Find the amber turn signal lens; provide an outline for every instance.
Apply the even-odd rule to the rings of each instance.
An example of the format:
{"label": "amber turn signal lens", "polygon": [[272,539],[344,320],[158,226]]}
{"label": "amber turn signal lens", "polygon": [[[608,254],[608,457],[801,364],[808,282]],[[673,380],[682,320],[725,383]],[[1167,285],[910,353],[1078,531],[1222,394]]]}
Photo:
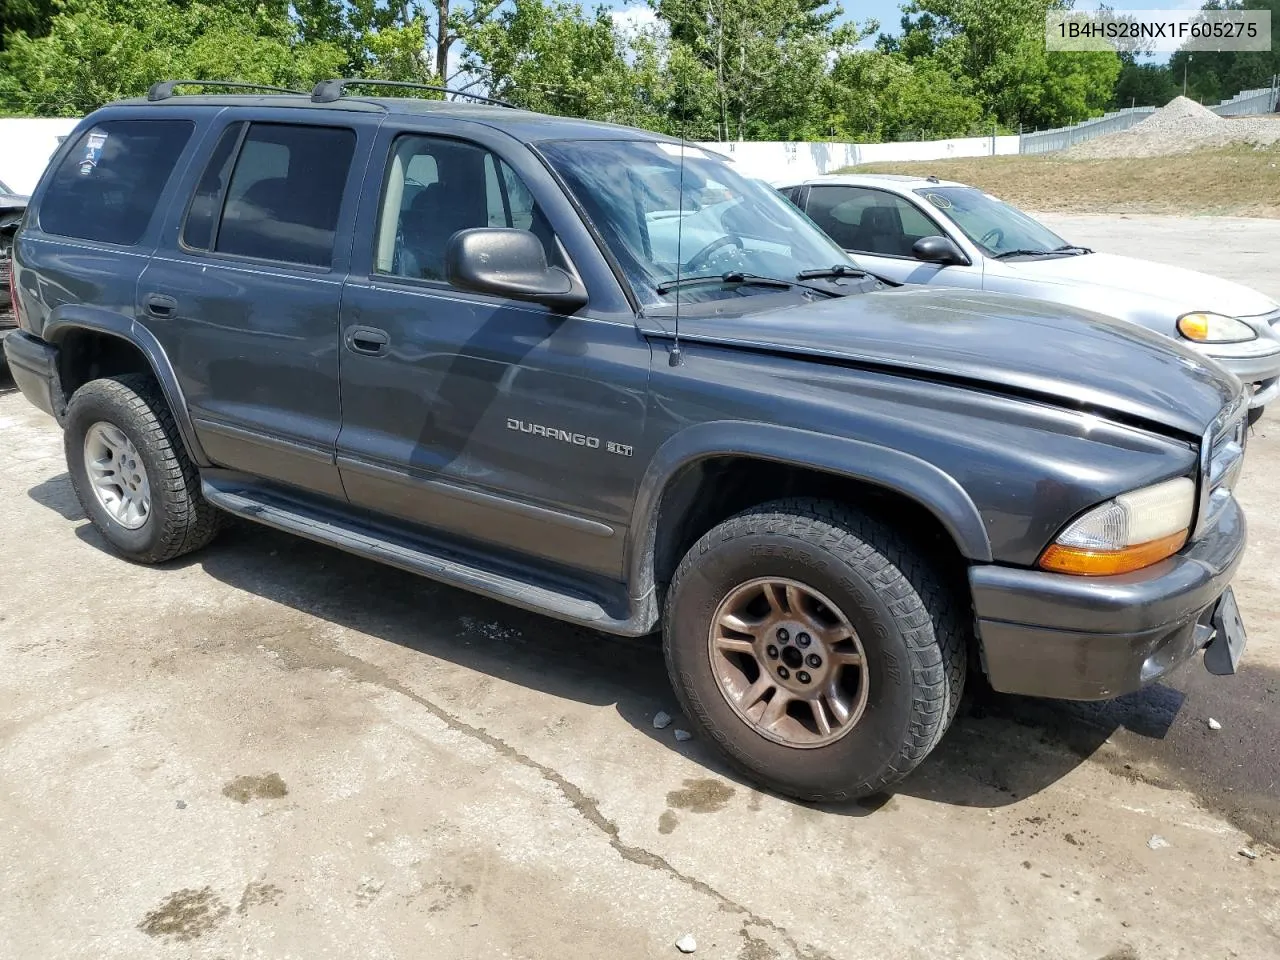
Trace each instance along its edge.
{"label": "amber turn signal lens", "polygon": [[1126,573],[1145,568],[1176,553],[1185,543],[1188,535],[1186,529],[1155,540],[1116,550],[1093,550],[1057,544],[1051,545],[1040,558],[1039,565],[1042,569],[1081,576],[1105,576]]}
{"label": "amber turn signal lens", "polygon": [[1177,322],[1178,330],[1184,336],[1194,341],[1204,342],[1208,339],[1209,329],[1209,317],[1205,314],[1189,314],[1180,318]]}

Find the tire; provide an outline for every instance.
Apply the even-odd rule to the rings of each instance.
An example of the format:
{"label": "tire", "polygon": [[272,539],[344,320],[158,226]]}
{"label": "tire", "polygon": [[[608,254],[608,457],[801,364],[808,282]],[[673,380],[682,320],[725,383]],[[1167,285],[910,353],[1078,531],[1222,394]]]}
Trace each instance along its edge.
{"label": "tire", "polygon": [[[95,527],[118,552],[134,561],[151,564],[164,562],[201,548],[212,540],[220,527],[221,514],[201,496],[198,471],[188,458],[167,403],[154,380],[143,373],[93,380],[76,391],[68,404],[64,424],[64,447],[69,473],[77,498]],[[95,493],[86,462],[86,434],[101,423],[116,428],[132,444],[149,487],[149,510],[135,529],[114,517]]]}
{"label": "tire", "polygon": [[[685,713],[740,771],[774,792],[809,801],[846,801],[884,791],[912,771],[939,742],[958,709],[966,675],[968,618],[959,611],[954,594],[901,536],[861,512],[827,500],[791,499],[765,504],[734,516],[706,533],[683,558],[669,587],[664,614],[664,650],[671,680]],[[819,712],[833,729],[840,719],[828,695],[820,708],[807,702],[793,706],[766,732],[740,706],[752,698],[749,690],[736,707],[720,677],[733,676],[738,688],[779,681],[774,673],[788,652],[775,644],[778,607],[803,611],[803,618],[818,615],[823,632],[808,642],[831,663],[861,659],[862,667],[842,666],[834,678],[850,720],[836,740],[825,742]],[[763,577],[794,583],[796,594],[785,588],[778,604],[764,591],[733,623],[749,626],[756,639],[717,627],[716,636],[737,647],[746,641],[751,652],[731,651],[718,660],[718,641],[709,633],[721,612],[732,618],[734,598],[750,597]],[[851,629],[856,635],[833,646],[827,641]],[[762,645],[772,646],[783,655],[766,660]],[[787,682],[794,685],[800,678],[793,665]],[[861,696],[860,715],[847,708]],[[788,638],[792,647],[802,642],[800,634]],[[771,696],[758,720],[767,719]]]}
{"label": "tire", "polygon": [[1248,426],[1252,427],[1261,419],[1265,411],[1265,407],[1258,407],[1256,408],[1250,408],[1247,413],[1247,422]]}

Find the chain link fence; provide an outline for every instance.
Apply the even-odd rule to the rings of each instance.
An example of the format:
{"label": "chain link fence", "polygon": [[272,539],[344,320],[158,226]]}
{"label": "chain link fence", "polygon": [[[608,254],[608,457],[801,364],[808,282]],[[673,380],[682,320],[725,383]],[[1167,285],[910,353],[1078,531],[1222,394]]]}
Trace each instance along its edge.
{"label": "chain link fence", "polygon": [[[1061,150],[1098,136],[1128,129],[1150,116],[1157,108],[1151,106],[1124,108],[1071,126],[1021,133],[1019,152],[1023,154],[1040,154]],[[1234,97],[1208,109],[1222,116],[1238,116],[1257,115],[1275,112],[1280,103],[1280,77],[1274,77],[1270,86],[1241,92]]]}

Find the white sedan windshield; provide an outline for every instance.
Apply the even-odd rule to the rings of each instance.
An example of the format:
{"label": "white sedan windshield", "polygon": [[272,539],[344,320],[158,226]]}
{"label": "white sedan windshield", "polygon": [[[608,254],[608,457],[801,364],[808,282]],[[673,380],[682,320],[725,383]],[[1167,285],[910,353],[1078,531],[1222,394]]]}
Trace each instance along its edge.
{"label": "white sedan windshield", "polygon": [[919,189],[914,191],[952,221],[971,240],[993,257],[1020,251],[1034,253],[1051,253],[1069,246],[1063,239],[1021,211],[975,188],[965,187],[938,186]]}
{"label": "white sedan windshield", "polygon": [[[681,144],[649,141],[559,141],[540,144],[540,150],[565,181],[620,265],[641,304],[670,303],[676,292],[663,285],[678,278],[741,274],[792,281],[800,271],[852,264],[847,255],[769,185],[739,175],[730,164],[694,147]],[[699,292],[700,298],[739,295],[742,289],[719,291],[713,286]]]}

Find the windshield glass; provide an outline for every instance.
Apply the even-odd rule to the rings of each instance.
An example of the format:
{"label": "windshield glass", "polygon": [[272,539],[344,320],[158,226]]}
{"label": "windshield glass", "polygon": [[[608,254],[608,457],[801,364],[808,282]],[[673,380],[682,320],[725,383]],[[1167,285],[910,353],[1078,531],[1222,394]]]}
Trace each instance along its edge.
{"label": "windshield glass", "polygon": [[15,192],[8,187],[3,181],[0,181],[0,194],[14,194]]}
{"label": "windshield glass", "polygon": [[[662,286],[678,277],[720,277],[726,274],[752,275],[792,281],[800,271],[851,263],[847,255],[769,185],[740,175],[730,164],[693,147],[685,147],[683,177],[680,144],[648,141],[560,141],[541,144],[539,148],[569,187],[619,263],[642,305],[673,303],[678,289]],[[678,287],[681,302],[776,292],[776,287],[709,283]]]}
{"label": "windshield glass", "polygon": [[975,188],[939,186],[920,189],[914,191],[952,220],[967,237],[992,256],[1015,251],[1052,252],[1067,245],[1066,241],[1021,211]]}

